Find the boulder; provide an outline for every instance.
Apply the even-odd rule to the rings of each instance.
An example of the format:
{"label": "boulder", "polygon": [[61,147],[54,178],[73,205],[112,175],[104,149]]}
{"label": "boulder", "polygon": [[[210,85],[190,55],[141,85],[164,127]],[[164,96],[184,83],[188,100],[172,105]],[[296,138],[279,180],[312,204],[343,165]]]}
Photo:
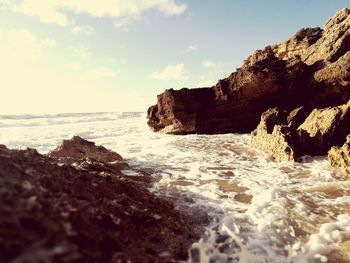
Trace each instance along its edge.
{"label": "boulder", "polygon": [[321,155],[326,154],[329,149],[333,146],[340,146],[344,142],[346,135],[350,133],[350,100],[348,103],[335,107],[329,107],[321,109],[314,109],[311,113],[299,127],[298,132],[300,136],[300,142],[303,146],[304,154]]}
{"label": "boulder", "polygon": [[328,153],[328,157],[332,166],[338,168],[343,169],[347,175],[347,178],[350,178],[350,135],[348,135],[346,139],[346,141],[343,146],[340,147],[336,146],[332,147],[331,149]]}
{"label": "boulder", "polygon": [[290,112],[274,108],[268,110],[262,114],[260,123],[257,128],[251,135],[251,145],[265,152],[270,157],[276,161],[298,161],[301,156],[306,154],[311,155],[321,155],[326,154],[331,147],[335,145],[341,146],[350,132],[350,102],[339,106],[320,109],[314,109],[308,116],[309,110],[304,107],[300,107],[295,109]]}
{"label": "boulder", "polygon": [[309,113],[315,108],[323,108],[342,104],[350,100],[350,84],[349,80],[350,64],[350,10],[345,8],[340,11],[324,25],[324,29],[316,28],[307,28],[299,31],[286,41],[257,51],[246,59],[242,66],[225,79],[219,80],[217,84],[211,88],[168,90],[158,96],[157,104],[148,109],[148,125],[155,131],[178,134],[199,133],[205,133],[209,134],[235,132],[243,133],[252,131],[258,124],[262,113],[270,108],[278,107],[289,111],[304,106],[303,114]]}
{"label": "boulder", "polygon": [[190,133],[194,133],[198,130],[211,130],[213,127],[206,123],[202,116],[206,116],[207,110],[213,102],[214,94],[213,90],[209,88],[195,89],[189,89],[186,88],[176,91],[172,89],[167,90],[162,94],[158,96],[158,103],[148,109],[148,125],[153,128],[154,131],[160,131],[166,133],[181,134]]}
{"label": "boulder", "polygon": [[295,131],[287,125],[287,111],[278,110],[277,108],[273,108],[268,110],[262,114],[260,123],[255,131],[252,132],[251,145],[261,150],[267,154],[267,156],[276,161],[295,161],[301,154],[298,145],[297,135]]}
{"label": "boulder", "polygon": [[88,141],[78,136],[75,136],[68,140],[64,140],[60,146],[48,153],[49,157],[54,157],[69,162],[73,162],[81,160],[81,159],[90,158],[90,159],[102,162],[122,162],[123,158],[119,154],[109,150],[102,146],[96,146],[94,142]]}

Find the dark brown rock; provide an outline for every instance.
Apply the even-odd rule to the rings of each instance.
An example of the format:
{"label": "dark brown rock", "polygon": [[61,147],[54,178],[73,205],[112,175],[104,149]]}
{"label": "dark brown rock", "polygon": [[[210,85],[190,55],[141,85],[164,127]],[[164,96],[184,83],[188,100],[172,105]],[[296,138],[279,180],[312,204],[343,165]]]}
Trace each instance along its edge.
{"label": "dark brown rock", "polygon": [[200,129],[201,130],[211,129],[203,120],[202,115],[206,116],[207,110],[213,102],[214,94],[212,90],[208,88],[196,89],[187,89],[185,88],[177,91],[171,89],[167,90],[162,94],[158,96],[158,101],[157,105],[150,107],[148,111],[148,124],[156,131],[161,131],[165,133],[170,132],[176,134],[193,133]]}
{"label": "dark brown rock", "polygon": [[328,157],[330,161],[331,165],[337,168],[343,169],[347,175],[348,180],[350,177],[350,135],[348,135],[346,139],[346,141],[343,146],[340,147],[336,146],[332,147],[331,149],[328,153]]}
{"label": "dark brown rock", "polygon": [[326,23],[324,29],[316,28],[310,28],[302,29],[288,40],[277,45],[269,46],[252,54],[237,71],[233,73],[227,78],[220,80],[213,88],[195,89],[169,90],[158,96],[157,105],[151,107],[148,112],[148,124],[156,131],[179,134],[194,133],[211,133],[248,132],[254,129],[259,122],[261,114],[269,108],[278,107],[290,111],[303,105],[303,117],[309,113],[315,108],[322,108],[330,106],[336,106],[347,102],[350,98],[349,66],[350,36],[350,10],[345,8],[340,11]]}
{"label": "dark brown rock", "polygon": [[[8,150],[4,145],[0,147],[0,262],[173,262],[186,259],[189,246],[197,237],[194,233],[196,228],[188,218],[175,210],[171,202],[162,199],[149,192],[144,181],[134,177],[123,176],[117,168],[112,169],[108,162],[116,160],[122,162],[121,156],[76,137],[69,141],[66,141],[60,149],[51,153],[51,157],[42,155],[33,149],[23,150]],[[80,164],[98,165],[99,169],[89,169],[89,166],[80,166],[70,165],[70,157]],[[82,156],[78,149],[85,151]]]}
{"label": "dark brown rock", "polygon": [[74,162],[85,158],[89,158],[97,161],[104,162],[114,162],[118,161],[122,162],[123,158],[118,154],[114,152],[109,150],[102,146],[96,146],[94,142],[88,141],[78,136],[74,136],[71,140],[64,140],[61,146],[52,151],[48,155],[51,157],[57,158],[62,160]]}
{"label": "dark brown rock", "polygon": [[[156,131],[161,131],[167,133],[181,134],[194,133],[206,133],[249,132],[258,124],[261,113],[270,107],[283,105],[286,107],[294,107],[297,100],[299,104],[305,99],[301,92],[295,94],[295,90],[306,88],[301,85],[301,80],[310,77],[305,64],[299,60],[286,62],[277,58],[271,52],[271,57],[262,60],[251,62],[255,59],[250,59],[243,67],[226,79],[220,80],[214,88],[196,89],[168,90],[158,96],[158,102],[156,106],[152,106],[148,112],[148,124]],[[289,97],[294,96],[294,102]]]}
{"label": "dark brown rock", "polygon": [[102,146],[96,146],[94,142],[88,141],[78,136],[74,136],[74,137],[68,140],[64,140],[62,144],[55,149],[48,153],[49,156],[57,159],[65,163],[75,165],[77,168],[86,170],[105,171],[109,170],[110,173],[117,174],[121,174],[120,170],[130,169],[128,165],[119,154],[107,149]]}

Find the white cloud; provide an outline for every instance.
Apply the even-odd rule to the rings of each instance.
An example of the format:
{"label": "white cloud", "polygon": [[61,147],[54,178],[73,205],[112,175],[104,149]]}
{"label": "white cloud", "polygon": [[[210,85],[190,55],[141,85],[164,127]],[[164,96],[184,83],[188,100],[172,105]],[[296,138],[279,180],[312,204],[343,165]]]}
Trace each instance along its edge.
{"label": "white cloud", "polygon": [[53,39],[45,39],[41,41],[42,46],[48,48],[53,48],[57,46],[57,42]]}
{"label": "white cloud", "polygon": [[199,81],[196,85],[196,86],[201,87],[210,87],[215,85],[215,81],[212,80],[205,76],[200,76]]}
{"label": "white cloud", "polygon": [[120,30],[125,32],[129,32],[129,24],[132,23],[133,19],[134,20],[136,19],[125,18],[125,17],[114,21],[113,23],[114,27]]}
{"label": "white cloud", "polygon": [[216,68],[220,67],[222,63],[207,59],[203,60],[201,63],[204,67],[209,68]]}
{"label": "white cloud", "polygon": [[72,13],[80,14],[82,13],[87,14],[93,17],[110,17],[114,18],[125,17],[136,17],[149,10],[154,9],[168,16],[183,14],[187,7],[185,3],[179,3],[175,0],[103,0],[99,1],[85,0],[57,0],[53,1],[47,0],[24,0],[14,1],[0,0],[3,3],[7,4],[12,11],[21,13],[28,16],[34,16],[39,18],[39,20],[45,23],[54,23],[61,26],[66,26],[70,19],[67,14]]}
{"label": "white cloud", "polygon": [[[44,49],[41,40],[31,32],[25,29],[6,30],[0,28],[0,67],[1,71],[0,86],[1,101],[0,106],[0,112],[4,114],[23,113],[47,113],[70,112],[113,111],[140,111],[145,109],[153,103],[154,96],[145,97],[141,94],[123,89],[118,85],[118,78],[110,78],[118,75],[114,70],[95,65],[95,69],[88,70],[87,72],[83,70],[83,65],[73,61],[64,65],[60,64],[61,58],[56,60],[51,57],[45,57]],[[91,82],[91,77],[96,79]],[[71,73],[66,70],[73,70]],[[90,75],[90,79],[85,77]]]}
{"label": "white cloud", "polygon": [[95,31],[93,27],[91,26],[84,26],[82,27],[78,26],[74,26],[71,31],[74,34],[80,34],[91,35],[95,33]]}
{"label": "white cloud", "polygon": [[97,80],[103,78],[108,78],[117,76],[117,72],[109,68],[103,67],[98,67],[100,68],[95,68],[87,71],[85,74],[85,78],[92,80]]}
{"label": "white cloud", "polygon": [[193,52],[198,50],[198,46],[196,45],[190,45],[186,48],[185,52],[190,53],[188,52]]}
{"label": "white cloud", "polygon": [[9,6],[12,11],[24,14],[25,15],[38,17],[41,22],[48,23],[54,23],[61,26],[66,26],[68,23],[68,18],[64,13],[60,11],[59,5],[58,5],[60,1],[50,1],[28,0],[24,0],[22,1],[16,1],[12,2],[5,1]]}
{"label": "white cloud", "polygon": [[184,70],[184,64],[178,64],[174,65],[169,65],[164,68],[165,69],[155,71],[151,74],[150,78],[157,80],[184,80],[188,79],[188,75],[187,77]]}
{"label": "white cloud", "polygon": [[16,52],[24,58],[33,58],[39,54],[40,52],[40,44],[37,38],[31,32],[24,28],[21,28],[17,29],[11,29],[7,31],[4,31],[2,35],[3,40],[2,41],[7,44],[7,48],[9,48],[14,52]]}
{"label": "white cloud", "polygon": [[83,59],[87,58],[90,54],[89,49],[87,47],[83,46],[69,46],[69,49],[73,52],[74,56],[78,57],[82,59]]}
{"label": "white cloud", "polygon": [[76,62],[68,62],[70,63],[66,63],[63,67],[64,67],[64,70],[69,71],[78,71],[80,68],[80,63]]}

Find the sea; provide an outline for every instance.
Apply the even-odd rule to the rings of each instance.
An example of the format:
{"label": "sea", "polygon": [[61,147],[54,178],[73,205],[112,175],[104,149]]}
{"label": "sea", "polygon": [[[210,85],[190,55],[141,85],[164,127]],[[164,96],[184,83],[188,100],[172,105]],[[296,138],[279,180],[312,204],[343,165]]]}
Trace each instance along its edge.
{"label": "sea", "polygon": [[199,135],[169,135],[152,132],[146,123],[146,114],[137,112],[106,112],[102,113],[80,113],[33,115],[0,115],[0,143],[14,149],[34,148],[44,154],[56,148],[64,140],[76,135],[104,146],[121,154],[134,170],[124,170],[125,176],[134,176],[137,171],[145,171],[155,178],[155,182],[150,190],[158,195],[173,199],[177,208],[196,218],[206,228],[201,238],[195,242],[189,250],[189,262],[230,262],[249,263],[272,262],[280,263],[289,262],[346,262],[350,262],[350,182],[342,179],[343,174],[331,168],[325,156],[311,157],[305,155],[300,163],[284,162],[276,163],[261,152],[250,147],[250,134]]}

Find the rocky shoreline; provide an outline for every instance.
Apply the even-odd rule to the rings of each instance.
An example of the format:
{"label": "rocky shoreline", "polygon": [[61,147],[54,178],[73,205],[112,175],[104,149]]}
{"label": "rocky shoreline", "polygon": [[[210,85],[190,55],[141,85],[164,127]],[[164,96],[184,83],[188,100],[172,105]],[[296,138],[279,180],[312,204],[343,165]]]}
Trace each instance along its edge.
{"label": "rocky shoreline", "polygon": [[168,90],[157,96],[157,104],[148,108],[148,125],[155,131],[173,134],[195,134],[244,133],[252,132],[251,145],[265,152],[268,156],[277,161],[298,161],[302,155],[325,155],[329,151],[331,164],[344,170],[349,174],[349,144],[346,138],[350,130],[350,9],[344,8],[337,13],[325,24],[324,29],[318,28],[307,28],[299,31],[286,41],[257,51],[245,60],[243,66],[226,78],[221,80],[213,87],[193,89]]}
{"label": "rocky shoreline", "polygon": [[0,262],[174,262],[187,259],[189,246],[199,238],[200,228],[189,218],[174,209],[172,202],[155,196],[148,189],[152,180],[146,173],[135,171],[133,176],[125,176],[123,172],[132,170],[120,155],[76,136],[64,142],[60,147],[46,155],[41,155],[35,149],[19,150],[9,150],[4,145],[0,145],[0,182],[3,186],[0,193],[0,213],[5,216],[0,217]]}

